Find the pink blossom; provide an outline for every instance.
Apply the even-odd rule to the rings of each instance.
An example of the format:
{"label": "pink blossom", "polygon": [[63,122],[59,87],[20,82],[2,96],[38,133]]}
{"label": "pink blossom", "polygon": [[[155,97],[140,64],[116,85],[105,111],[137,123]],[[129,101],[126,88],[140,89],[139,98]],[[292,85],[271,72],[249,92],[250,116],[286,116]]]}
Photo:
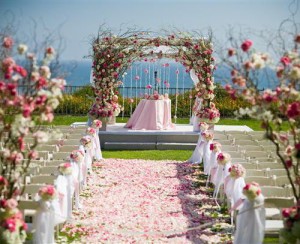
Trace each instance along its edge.
{"label": "pink blossom", "polygon": [[286,114],[287,115],[289,119],[295,119],[299,117],[300,115],[300,103],[299,101],[295,101],[297,102],[294,102],[288,105],[287,109]]}
{"label": "pink blossom", "polygon": [[230,57],[234,55],[235,55],[236,51],[234,50],[236,49],[230,48],[228,50],[228,56]]}
{"label": "pink blossom", "polygon": [[149,84],[145,87],[148,89],[151,89],[152,87],[153,86]]}
{"label": "pink blossom", "polygon": [[135,80],[139,80],[140,78],[137,74],[135,77]]}
{"label": "pink blossom", "polygon": [[2,186],[6,186],[8,183],[7,179],[3,176],[1,174],[0,176],[0,189]]}
{"label": "pink blossom", "polygon": [[54,48],[50,46],[51,47],[47,47],[45,50],[45,53],[49,55],[53,55],[55,53],[55,49]]}
{"label": "pink blossom", "polygon": [[242,43],[241,48],[244,52],[248,52],[248,51],[251,47],[253,44],[254,43],[250,40],[248,39],[246,40]]}
{"label": "pink blossom", "polygon": [[28,157],[33,160],[37,159],[38,157],[38,152],[34,150],[32,150],[28,153]]}
{"label": "pink blossom", "polygon": [[5,208],[12,210],[16,208],[18,205],[18,203],[15,199],[11,198],[12,199],[8,199],[5,204]]}
{"label": "pink blossom", "polygon": [[12,218],[8,218],[10,219],[5,219],[3,224],[2,226],[6,229],[7,229],[11,232],[15,232],[16,230],[16,220]]}
{"label": "pink blossom", "polygon": [[10,37],[4,37],[2,45],[4,48],[10,49],[13,45],[14,42],[12,38]]}
{"label": "pink blossom", "polygon": [[285,66],[289,65],[291,62],[290,58],[286,56],[282,56],[284,57],[281,57],[280,62]]}

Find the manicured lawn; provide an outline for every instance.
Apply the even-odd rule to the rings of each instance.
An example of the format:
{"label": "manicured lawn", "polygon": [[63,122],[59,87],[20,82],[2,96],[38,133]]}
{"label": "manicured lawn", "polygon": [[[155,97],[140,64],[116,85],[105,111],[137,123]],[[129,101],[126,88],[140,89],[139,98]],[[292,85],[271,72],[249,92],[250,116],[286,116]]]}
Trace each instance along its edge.
{"label": "manicured lawn", "polygon": [[105,151],[103,149],[102,153],[104,158],[110,158],[131,159],[139,159],[160,160],[171,160],[186,161],[191,156],[193,151],[191,150],[162,150],[164,151],[158,150],[142,150],[128,151],[124,150],[120,151],[119,150]]}

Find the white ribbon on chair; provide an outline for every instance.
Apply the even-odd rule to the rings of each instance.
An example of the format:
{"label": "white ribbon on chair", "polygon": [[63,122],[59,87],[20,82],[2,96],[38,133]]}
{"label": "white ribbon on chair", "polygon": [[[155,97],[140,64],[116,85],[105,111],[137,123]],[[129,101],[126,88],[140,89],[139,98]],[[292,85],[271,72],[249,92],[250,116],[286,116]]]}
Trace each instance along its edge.
{"label": "white ribbon on chair", "polygon": [[203,154],[205,143],[203,139],[202,138],[201,133],[200,133],[198,141],[195,149],[192,155],[187,161],[187,162],[197,164],[201,163],[203,158]]}
{"label": "white ribbon on chair", "polygon": [[217,156],[219,152],[212,151],[210,154],[209,169],[206,185],[206,187],[208,186],[208,182],[213,182],[213,179],[217,170],[218,165],[217,160]]}
{"label": "white ribbon on chair", "polygon": [[206,141],[206,139],[204,143],[203,156],[204,172],[204,174],[208,175],[210,171],[211,166],[210,165],[210,158],[211,154],[210,145],[212,142],[212,140]]}
{"label": "white ribbon on chair", "polygon": [[80,191],[81,173],[81,163],[71,162],[72,168],[72,176],[70,181],[71,185],[70,189],[71,191],[71,195],[72,197],[74,193],[75,195],[74,194],[75,199],[75,208],[77,209],[81,207],[80,205],[79,196]]}
{"label": "white ribbon on chair", "polygon": [[[57,210],[57,206],[53,205],[55,200],[49,201],[44,201],[40,200],[40,206],[37,210],[34,220],[33,224],[34,234],[33,239],[33,243],[38,244],[45,243],[49,244],[53,244],[55,243],[54,236],[54,228],[56,224],[55,217],[56,219]],[[58,204],[58,200],[56,203]]]}
{"label": "white ribbon on chair", "polygon": [[229,175],[229,169],[231,166],[231,162],[229,162],[224,165],[225,166],[218,164],[218,165],[216,173],[214,178],[215,190],[214,188],[213,198],[217,198],[221,185],[225,184],[224,183],[225,178]]}
{"label": "white ribbon on chair", "polygon": [[234,236],[234,244],[245,243],[254,244],[258,243],[262,243],[264,238],[265,222],[265,217],[264,198],[261,193],[254,201],[250,201],[246,198],[237,216],[237,223],[236,232]]}
{"label": "white ribbon on chair", "polygon": [[100,145],[99,131],[98,127],[96,130],[96,134],[94,135],[95,151],[95,156],[96,160],[100,160],[103,159]]}
{"label": "white ribbon on chair", "polygon": [[58,197],[59,205],[61,212],[62,217],[66,220],[67,220],[68,216],[68,182],[67,178],[63,175],[59,175],[56,180],[55,185],[56,188],[58,193]]}

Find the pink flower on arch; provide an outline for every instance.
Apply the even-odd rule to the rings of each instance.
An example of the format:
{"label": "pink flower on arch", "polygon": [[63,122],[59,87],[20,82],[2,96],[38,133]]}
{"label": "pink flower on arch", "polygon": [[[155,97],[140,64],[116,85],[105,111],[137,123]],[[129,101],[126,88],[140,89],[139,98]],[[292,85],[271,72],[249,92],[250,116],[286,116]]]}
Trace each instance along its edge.
{"label": "pink flower on arch", "polygon": [[13,43],[13,39],[10,37],[4,37],[2,46],[5,48],[10,49],[12,47]]}
{"label": "pink flower on arch", "polygon": [[285,56],[283,56],[282,58],[281,56],[280,62],[285,66],[286,66],[291,63],[291,61],[289,57]]}
{"label": "pink flower on arch", "polygon": [[248,39],[246,40],[242,43],[241,48],[244,52],[248,52],[248,51],[251,47],[253,44],[254,43],[250,40]]}

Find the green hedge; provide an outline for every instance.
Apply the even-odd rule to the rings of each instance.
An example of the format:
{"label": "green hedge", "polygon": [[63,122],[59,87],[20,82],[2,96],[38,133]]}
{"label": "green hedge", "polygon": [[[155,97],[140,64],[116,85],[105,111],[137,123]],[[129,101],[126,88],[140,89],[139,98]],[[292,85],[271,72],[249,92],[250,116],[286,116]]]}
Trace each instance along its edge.
{"label": "green hedge", "polygon": [[[56,114],[62,114],[83,115],[87,114],[91,105],[93,101],[93,92],[91,87],[85,87],[73,93],[73,95],[64,95],[62,101],[58,107],[55,111]],[[233,100],[231,98],[224,89],[220,87],[216,89],[216,96],[214,102],[219,110],[222,117],[234,117],[234,111],[238,110],[241,107],[245,107],[250,105],[247,102],[241,99]],[[177,117],[180,118],[190,117],[190,92],[185,92],[187,93],[178,95],[177,106]],[[127,97],[124,101],[124,116],[129,117],[130,115],[131,105]],[[169,95],[172,102],[172,114],[174,117],[175,111],[175,95]],[[134,97],[134,102],[132,105],[132,110],[133,112],[137,104],[138,104],[141,98],[137,98],[137,102]],[[123,99],[121,95],[119,95],[119,103],[123,106]],[[193,100],[191,105],[193,106]],[[194,98],[194,91],[193,94]]]}

